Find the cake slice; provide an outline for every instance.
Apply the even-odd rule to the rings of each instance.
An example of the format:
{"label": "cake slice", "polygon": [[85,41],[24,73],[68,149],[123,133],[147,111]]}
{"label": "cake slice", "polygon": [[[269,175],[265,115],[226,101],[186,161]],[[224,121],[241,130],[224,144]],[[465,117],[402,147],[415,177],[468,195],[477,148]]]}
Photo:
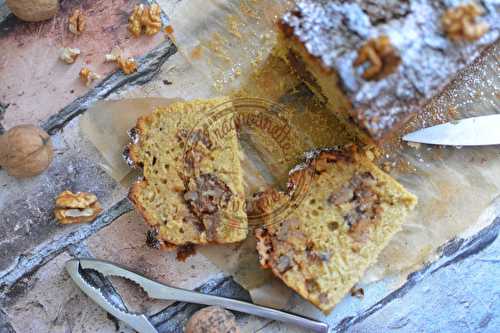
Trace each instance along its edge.
{"label": "cake slice", "polygon": [[257,245],[261,267],[268,268],[287,285],[327,314],[359,280],[367,268],[376,261],[378,255],[394,235],[401,229],[401,225],[407,215],[416,205],[417,199],[392,178],[380,170],[363,155],[357,153],[355,146],[342,149],[325,149],[309,153],[306,160],[303,164],[291,171],[288,188],[293,190],[302,179],[310,179],[305,194],[289,206],[286,218],[277,223],[271,217],[276,205],[283,207],[283,203],[292,196],[290,192],[285,193],[270,189],[255,195],[251,206],[253,211],[248,213],[264,215],[263,226],[256,229]]}
{"label": "cake slice", "polygon": [[450,1],[418,0],[397,1],[387,0],[366,1],[362,0],[298,0],[294,9],[283,16],[279,23],[281,33],[275,54],[286,60],[318,96],[322,97],[333,111],[337,112],[345,121],[352,122],[360,128],[367,138],[379,142],[397,133],[397,129],[421,110],[430,99],[437,94],[466,66],[472,63],[486,47],[498,40],[500,28],[500,12],[497,0],[481,0],[482,7],[472,3],[466,3],[451,8]]}
{"label": "cake slice", "polygon": [[129,197],[148,224],[154,228],[148,235],[148,243],[162,248],[195,244],[218,243],[233,243],[245,239],[247,235],[247,218],[244,209],[244,194],[242,172],[240,165],[238,140],[235,129],[227,131],[223,137],[216,137],[213,132],[200,125],[214,112],[213,108],[227,101],[223,99],[214,99],[175,103],[167,107],[158,108],[150,115],[139,119],[136,126],[131,132],[133,143],[128,146],[126,154],[132,164],[141,168],[143,172],[143,179],[135,183],[130,190]]}

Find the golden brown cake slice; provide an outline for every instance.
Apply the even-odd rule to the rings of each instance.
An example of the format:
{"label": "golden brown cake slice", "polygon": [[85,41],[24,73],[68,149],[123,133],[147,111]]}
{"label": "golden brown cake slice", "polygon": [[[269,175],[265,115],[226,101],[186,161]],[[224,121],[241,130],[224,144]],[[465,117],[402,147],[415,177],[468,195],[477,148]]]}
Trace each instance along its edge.
{"label": "golden brown cake slice", "polygon": [[286,60],[313,90],[327,101],[330,108],[346,120],[354,123],[375,141],[380,141],[397,133],[400,126],[423,109],[430,99],[440,92],[464,67],[471,64],[487,46],[492,44],[500,37],[500,13],[496,0],[481,0],[481,7],[470,2],[458,3],[442,0],[408,0],[404,1],[382,0],[298,0],[294,9],[284,15],[279,24],[282,34],[276,49],[276,54]]}
{"label": "golden brown cake slice", "polygon": [[215,137],[211,131],[205,131],[196,125],[213,113],[214,107],[224,103],[225,99],[213,99],[177,103],[157,109],[150,115],[139,119],[136,126],[131,132],[132,142],[126,151],[129,162],[143,169],[143,179],[132,186],[129,197],[154,231],[150,233],[148,242],[161,246],[215,243],[231,243],[243,240],[247,235],[247,218],[244,209],[244,195],[242,175],[239,159],[239,149],[236,131],[232,130],[225,133],[223,137]]}
{"label": "golden brown cake slice", "polygon": [[[355,151],[354,146],[343,149],[327,149],[309,153],[304,164],[291,171],[289,188],[296,188],[295,184],[304,178],[311,179],[301,200],[291,203],[287,217],[279,223],[267,224],[264,218],[264,226],[255,231],[258,241],[257,248],[261,264],[264,268],[268,268],[287,285],[327,314],[334,307],[361,277],[367,267],[375,262],[378,255],[394,234],[401,230],[401,225],[408,213],[416,204],[417,199],[392,178],[380,170],[368,159]],[[270,212],[266,220],[271,221],[273,203],[281,206],[291,194],[269,190],[255,196],[252,208],[260,213]]]}

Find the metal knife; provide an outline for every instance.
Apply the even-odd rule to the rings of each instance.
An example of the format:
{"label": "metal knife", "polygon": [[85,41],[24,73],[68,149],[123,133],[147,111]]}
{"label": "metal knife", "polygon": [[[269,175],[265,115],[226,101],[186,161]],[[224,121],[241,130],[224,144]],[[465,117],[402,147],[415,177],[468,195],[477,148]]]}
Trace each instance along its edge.
{"label": "metal knife", "polygon": [[407,134],[402,139],[407,141],[435,145],[470,146],[496,145],[500,144],[500,114],[481,116],[454,121],[426,128]]}
{"label": "metal knife", "polygon": [[309,332],[324,333],[329,333],[329,326],[325,323],[294,314],[248,303],[234,299],[210,295],[165,285],[147,278],[128,269],[110,262],[94,259],[86,259],[82,258],[69,260],[66,264],[66,269],[71,277],[84,293],[109,313],[126,323],[140,333],[159,333],[147,314],[130,312],[127,308],[117,304],[106,296],[99,286],[94,285],[82,274],[82,270],[96,271],[105,277],[114,276],[125,278],[130,280],[141,286],[151,299],[173,300],[177,301],[207,305],[217,305],[232,310],[300,326],[304,328]]}

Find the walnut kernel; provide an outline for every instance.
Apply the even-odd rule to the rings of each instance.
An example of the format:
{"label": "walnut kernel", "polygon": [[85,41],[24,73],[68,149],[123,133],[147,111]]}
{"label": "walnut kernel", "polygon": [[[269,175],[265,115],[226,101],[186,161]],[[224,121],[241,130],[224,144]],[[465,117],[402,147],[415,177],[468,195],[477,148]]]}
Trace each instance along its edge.
{"label": "walnut kernel", "polygon": [[40,128],[32,125],[21,125],[12,128],[0,136],[0,166],[5,169],[9,175],[20,178],[36,176],[46,170],[52,161],[53,157],[53,150],[50,137],[47,133]]}
{"label": "walnut kernel", "polygon": [[55,218],[62,224],[67,224],[89,222],[93,221],[102,210],[96,196],[93,194],[85,192],[80,192],[75,194],[69,191],[63,191],[56,199]]}
{"label": "walnut kernel", "polygon": [[82,13],[81,10],[78,9],[77,8],[69,18],[69,31],[77,35],[81,34],[85,29],[85,18]]}
{"label": "walnut kernel", "polygon": [[73,48],[65,47],[60,49],[59,59],[64,62],[68,64],[72,64],[74,63],[81,52],[78,48]]}
{"label": "walnut kernel", "polygon": [[354,61],[353,65],[357,67],[369,61],[370,65],[364,72],[362,77],[368,80],[379,80],[391,74],[396,70],[400,63],[401,59],[396,51],[392,46],[389,37],[385,36],[382,36],[368,40],[358,51],[357,57]]}
{"label": "walnut kernel", "polygon": [[464,4],[447,10],[443,15],[441,19],[443,29],[446,33],[448,37],[454,41],[459,41],[463,40],[468,41],[473,41],[478,39],[486,33],[489,29],[489,25],[484,22],[478,22],[477,18],[485,13],[482,7],[475,3],[470,3],[468,4]]}
{"label": "walnut kernel", "polygon": [[125,58],[122,54],[122,52],[120,48],[116,47],[111,51],[111,53],[105,55],[105,61],[108,62],[115,62],[118,66],[124,73],[126,75],[128,75],[132,73],[137,71],[137,63],[133,57],[131,57]]}
{"label": "walnut kernel", "polygon": [[85,86],[90,86],[94,80],[102,78],[99,75],[91,71],[89,68],[85,67],[83,68],[82,68],[79,74],[80,79],[87,85]]}
{"label": "walnut kernel", "polygon": [[158,4],[154,4],[150,6],[145,6],[142,4],[135,6],[131,15],[129,18],[129,24],[128,28],[134,37],[139,37],[143,32],[147,35],[153,35],[157,33],[161,30],[162,23],[161,22],[161,9]]}

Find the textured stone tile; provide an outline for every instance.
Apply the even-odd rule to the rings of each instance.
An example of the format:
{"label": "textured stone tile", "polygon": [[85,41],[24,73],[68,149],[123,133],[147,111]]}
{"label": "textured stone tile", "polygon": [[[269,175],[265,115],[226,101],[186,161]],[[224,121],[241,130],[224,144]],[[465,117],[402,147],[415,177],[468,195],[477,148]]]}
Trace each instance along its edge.
{"label": "textured stone tile", "polygon": [[0,170],[0,279],[7,270],[15,265],[20,255],[27,257],[32,255],[31,251],[41,244],[50,242],[55,238],[78,230],[83,225],[71,225],[63,226],[56,223],[53,216],[54,200],[57,194],[66,189],[74,191],[88,191],[96,194],[105,208],[109,207],[120,200],[125,196],[126,190],[114,182],[99,166],[100,156],[91,144],[81,139],[76,119],[66,127],[64,131],[53,136],[53,141],[56,152],[53,163],[46,172],[37,177],[23,180],[19,180],[8,176],[4,170]]}
{"label": "textured stone tile", "polygon": [[[124,215],[86,240],[87,246],[92,254],[99,259],[104,259],[124,265],[148,277],[169,285],[190,289],[194,289],[210,279],[221,276],[220,270],[201,255],[195,255],[188,258],[185,262],[181,262],[176,259],[176,252],[165,252],[150,248],[146,244],[146,232],[148,228],[140,216],[136,212]],[[162,303],[148,301],[145,294],[139,288],[126,288],[131,285],[121,279],[115,279],[114,282],[125,300],[131,300],[130,305],[138,306],[138,310],[146,311],[150,313],[160,310]]]}
{"label": "textured stone tile", "polygon": [[[37,123],[54,114],[77,97],[86,93],[89,89],[79,81],[78,74],[83,65],[89,67],[104,77],[115,70],[115,65],[103,62],[104,56],[115,46],[120,46],[128,56],[142,56],[166,38],[160,33],[152,37],[144,36],[133,38],[127,30],[127,20],[132,8],[139,0],[130,1],[124,0],[92,1],[88,0],[80,1],[61,1],[61,11],[54,19],[40,23],[30,23],[22,22],[11,16],[0,24],[0,50],[10,50],[0,54],[0,76],[2,80],[0,87],[0,102],[9,105],[4,124],[7,128],[20,123]],[[74,8],[81,8],[87,19],[87,28],[79,37],[69,32],[67,26],[67,18]],[[82,53],[74,64],[68,65],[58,61],[58,51],[61,46],[78,47]]]}
{"label": "textured stone tile", "polygon": [[5,305],[6,316],[17,333],[32,333],[101,332],[115,332],[115,325],[107,316],[105,312],[78,289],[64,269],[64,263],[71,257],[67,254],[63,253],[48,263],[32,276],[23,281],[22,286],[15,290]]}

